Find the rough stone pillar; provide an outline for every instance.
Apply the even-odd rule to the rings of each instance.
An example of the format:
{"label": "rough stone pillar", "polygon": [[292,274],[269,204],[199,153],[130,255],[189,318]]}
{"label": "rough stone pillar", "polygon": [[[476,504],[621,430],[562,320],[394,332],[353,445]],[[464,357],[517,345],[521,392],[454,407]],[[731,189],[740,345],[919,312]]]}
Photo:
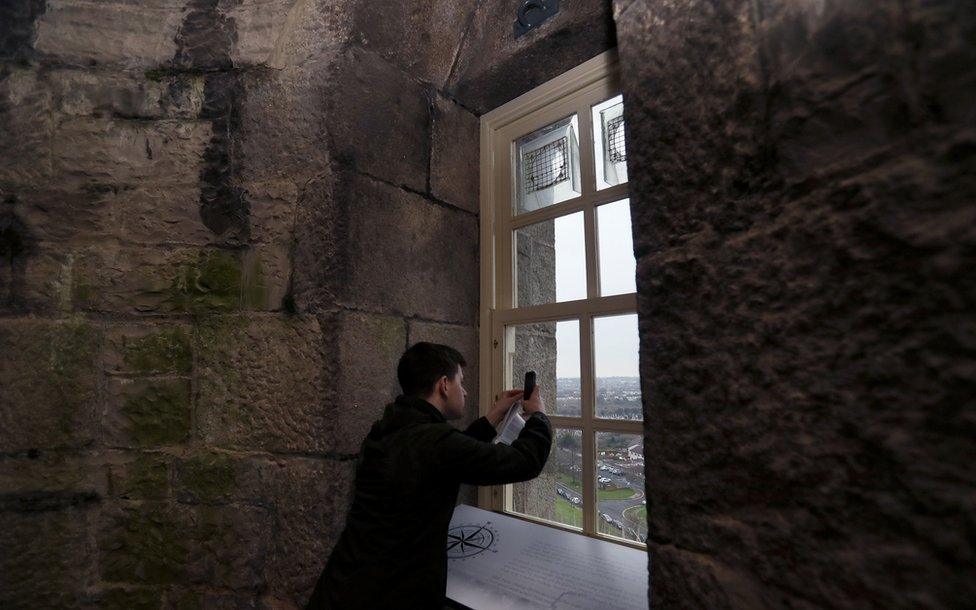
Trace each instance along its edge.
{"label": "rough stone pillar", "polygon": [[974,282],[976,172],[976,12],[971,2],[725,0],[697,1],[617,0],[615,8],[626,103],[627,143],[638,282],[653,606],[668,608],[963,608],[976,596],[973,547],[976,366],[976,286]]}

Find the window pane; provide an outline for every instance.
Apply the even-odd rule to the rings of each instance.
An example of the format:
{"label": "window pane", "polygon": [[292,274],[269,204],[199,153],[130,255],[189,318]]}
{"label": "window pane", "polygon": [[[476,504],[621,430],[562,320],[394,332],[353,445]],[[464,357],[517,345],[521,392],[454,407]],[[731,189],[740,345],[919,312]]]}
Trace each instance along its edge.
{"label": "window pane", "polygon": [[516,277],[517,307],[523,307],[586,298],[586,272],[583,212],[578,212],[514,230],[514,239],[516,247]]}
{"label": "window pane", "polygon": [[640,386],[638,372],[638,334],[636,314],[623,315],[594,318],[594,354],[596,397],[596,415],[601,418],[616,419],[642,420],[642,408]]}
{"label": "window pane", "polygon": [[537,376],[537,386],[548,414],[580,416],[580,373],[579,320],[567,320],[510,326],[506,328],[506,350],[511,378],[507,381],[506,388],[523,387],[525,371],[534,370]]}
{"label": "window pane", "polygon": [[556,428],[550,456],[544,469],[538,478],[527,482],[512,485],[513,511],[572,526],[578,528],[582,528],[582,438],[580,430]]}
{"label": "window pane", "polygon": [[515,168],[513,174],[516,178],[515,191],[515,214],[532,211],[570,199],[580,194],[579,148],[578,139],[578,118],[575,114],[516,140]]}
{"label": "window pane", "polygon": [[593,107],[592,112],[594,143],[594,154],[598,190],[626,182],[627,176],[625,136],[625,130],[622,95],[619,95]]}
{"label": "window pane", "polygon": [[599,206],[597,210],[597,222],[600,283],[600,295],[605,296],[636,292],[636,266],[633,245],[629,199]]}
{"label": "window pane", "polygon": [[609,432],[598,432],[596,441],[597,459],[597,516],[599,532],[630,540],[646,541],[647,529],[644,471],[643,440],[640,435]]}

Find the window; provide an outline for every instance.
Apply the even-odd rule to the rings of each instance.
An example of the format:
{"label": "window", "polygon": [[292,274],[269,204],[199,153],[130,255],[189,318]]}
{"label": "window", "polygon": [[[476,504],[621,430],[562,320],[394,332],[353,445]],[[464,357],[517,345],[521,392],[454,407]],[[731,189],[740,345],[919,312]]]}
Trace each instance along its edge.
{"label": "window", "polygon": [[499,390],[520,385],[526,370],[533,370],[555,430],[553,449],[544,473],[535,481],[481,490],[479,505],[592,536],[635,544],[646,539],[642,408],[639,385],[635,271],[628,192],[623,100],[616,82],[616,60],[612,51],[592,60],[482,117],[482,254],[481,405],[484,412]]}

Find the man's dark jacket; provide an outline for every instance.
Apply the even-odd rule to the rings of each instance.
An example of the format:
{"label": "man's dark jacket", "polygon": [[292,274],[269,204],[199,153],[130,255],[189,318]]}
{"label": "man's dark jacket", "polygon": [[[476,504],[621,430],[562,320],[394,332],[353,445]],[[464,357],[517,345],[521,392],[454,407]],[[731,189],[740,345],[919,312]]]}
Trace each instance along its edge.
{"label": "man's dark jacket", "polygon": [[344,530],[325,567],[308,604],[307,609],[404,608],[443,608],[447,575],[446,539],[460,484],[491,485],[525,481],[540,475],[550,452],[552,430],[547,416],[534,412],[513,445],[490,444],[497,431],[482,416],[462,432],[449,425],[439,410],[421,398],[400,396],[385,409],[383,417],[373,425],[363,443],[357,470],[354,497]]}

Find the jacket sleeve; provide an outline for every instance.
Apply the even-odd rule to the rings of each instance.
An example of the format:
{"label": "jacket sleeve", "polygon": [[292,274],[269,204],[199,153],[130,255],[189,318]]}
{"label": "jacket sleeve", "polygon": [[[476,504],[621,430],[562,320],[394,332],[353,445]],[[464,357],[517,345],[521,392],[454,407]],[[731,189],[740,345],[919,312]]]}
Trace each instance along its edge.
{"label": "jacket sleeve", "polygon": [[498,433],[495,428],[486,418],[482,416],[477,419],[464,430],[463,434],[484,442],[489,442],[493,440]]}
{"label": "jacket sleeve", "polygon": [[510,446],[502,443],[494,444],[478,440],[455,430],[442,438],[439,443],[438,460],[449,477],[461,483],[480,485],[493,485],[520,482],[537,477],[543,469],[550,453],[552,434],[551,423],[543,413],[534,413],[527,421],[519,436]]}

